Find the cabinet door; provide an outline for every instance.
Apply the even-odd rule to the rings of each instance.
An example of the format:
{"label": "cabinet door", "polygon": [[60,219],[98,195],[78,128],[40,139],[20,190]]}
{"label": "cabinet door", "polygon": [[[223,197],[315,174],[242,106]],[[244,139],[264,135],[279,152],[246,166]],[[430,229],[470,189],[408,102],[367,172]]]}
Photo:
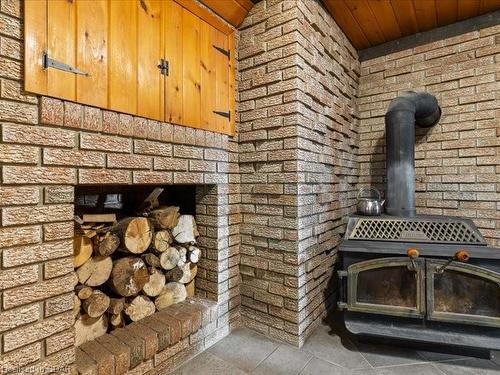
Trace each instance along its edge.
{"label": "cabinet door", "polygon": [[200,127],[201,94],[200,85],[201,76],[200,53],[200,28],[201,20],[188,10],[183,9],[182,17],[183,27],[182,35],[183,41],[183,98],[182,102],[183,124],[193,127]]}
{"label": "cabinet door", "polygon": [[162,4],[161,0],[143,0],[139,2],[138,13],[138,23],[137,44],[138,48],[137,67],[137,115],[162,121],[164,100],[163,96],[164,84],[163,77],[158,66],[160,58],[163,56],[162,49]]}
{"label": "cabinet door", "polygon": [[80,75],[76,76],[76,101],[80,103],[106,108],[108,100],[108,56],[107,52],[108,46],[108,1],[104,0],[95,0],[93,1],[79,1],[76,3],[77,7],[77,19],[76,38],[77,42],[76,65],[80,70],[89,74],[89,76],[84,76]]}
{"label": "cabinet door", "polygon": [[137,13],[138,1],[132,0],[109,1],[110,20],[109,31],[109,78],[108,82],[109,98],[109,108],[117,111],[134,114],[137,113]]}
{"label": "cabinet door", "polygon": [[165,58],[168,62],[169,66],[169,73],[165,80],[165,121],[170,123],[183,124],[182,108],[183,90],[183,40],[182,36],[183,30],[183,8],[174,1],[165,1],[164,4],[164,42]]}
{"label": "cabinet door", "polygon": [[205,22],[201,22],[201,59],[200,63],[201,67],[201,128],[209,130],[217,130],[217,118],[214,112],[216,108],[216,69],[217,51],[214,47],[217,36],[217,30],[212,26]]}
{"label": "cabinet door", "polygon": [[48,72],[43,68],[42,61],[42,53],[47,50],[47,0],[41,0],[39,1],[25,1],[24,6],[25,20],[25,48],[24,53],[25,59],[24,64],[25,90],[29,92],[33,92],[44,95],[47,94],[47,82]]}
{"label": "cabinet door", "polygon": [[[47,47],[48,56],[53,59],[71,66],[75,66],[75,54],[76,44],[75,40],[76,14],[76,3],[64,0],[51,0],[47,2],[47,17],[48,21],[47,36],[48,40]],[[76,78],[74,74],[54,69],[48,69],[48,95],[68,100],[76,100]]]}

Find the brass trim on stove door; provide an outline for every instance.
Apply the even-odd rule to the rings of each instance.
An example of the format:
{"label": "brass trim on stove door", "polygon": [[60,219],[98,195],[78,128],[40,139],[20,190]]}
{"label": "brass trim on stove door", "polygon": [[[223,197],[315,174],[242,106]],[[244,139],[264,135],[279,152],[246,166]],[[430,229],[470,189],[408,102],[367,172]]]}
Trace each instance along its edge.
{"label": "brass trim on stove door", "polygon": [[[404,317],[408,317],[423,318],[425,311],[425,263],[424,259],[417,259],[412,262],[409,258],[404,257],[393,257],[391,258],[382,258],[356,263],[348,267],[347,271],[348,275],[347,280],[348,292],[346,309],[349,311],[362,312]],[[376,304],[359,302],[357,296],[358,275],[362,272],[380,268],[387,268],[390,267],[407,267],[409,272],[416,272],[416,295],[415,308],[400,306]]]}
{"label": "brass trim on stove door", "polygon": [[[500,318],[474,314],[468,314],[447,312],[435,311],[434,302],[435,302],[434,293],[434,277],[440,267],[444,265],[447,261],[439,260],[428,260],[426,264],[427,271],[426,275],[427,303],[427,317],[429,320],[450,322],[456,323],[471,324],[494,327],[500,327]],[[495,283],[500,287],[500,273],[495,272],[484,268],[465,263],[461,263],[453,261],[446,268],[443,272],[445,273],[450,270],[480,277]]]}

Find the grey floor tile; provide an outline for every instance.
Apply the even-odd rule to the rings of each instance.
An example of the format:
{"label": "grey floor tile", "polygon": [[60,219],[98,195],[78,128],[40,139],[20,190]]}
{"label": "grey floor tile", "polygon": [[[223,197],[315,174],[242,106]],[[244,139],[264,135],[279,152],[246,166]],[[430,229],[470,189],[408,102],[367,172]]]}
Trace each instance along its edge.
{"label": "grey floor tile", "polygon": [[422,351],[420,351],[420,350],[416,352],[427,361],[436,362],[453,360],[466,359],[470,357],[451,354],[445,353]]}
{"label": "grey floor tile", "polygon": [[312,358],[307,364],[300,374],[301,375],[374,375],[373,369],[348,370],[342,367],[320,359],[316,358]]}
{"label": "grey floor tile", "polygon": [[365,359],[357,350],[355,346],[350,342],[346,340],[342,341],[339,336],[329,333],[327,328],[322,325],[310,336],[302,348],[302,350],[307,351],[316,357],[321,359],[348,369],[363,369],[372,367]]}
{"label": "grey floor tile", "polygon": [[492,361],[498,365],[500,365],[500,351],[493,351],[493,357]]}
{"label": "grey floor tile", "polygon": [[280,345],[274,352],[262,362],[258,366],[251,374],[267,375],[271,374],[276,375],[297,375],[312,357],[312,354],[286,345]]}
{"label": "grey floor tile", "polygon": [[380,368],[375,369],[375,374],[378,375],[443,375],[443,373],[431,364],[414,364],[412,365],[408,365]]}
{"label": "grey floor tile", "polygon": [[277,348],[279,344],[259,334],[247,329],[242,328],[235,330],[228,336],[210,348],[209,352],[243,370],[250,371],[254,369]]}
{"label": "grey floor tile", "polygon": [[426,362],[426,360],[418,354],[415,350],[393,346],[369,344],[365,343],[361,343],[356,345],[360,352],[373,367],[381,367],[403,365],[414,364]]}
{"label": "grey floor tile", "polygon": [[439,362],[432,364],[437,368],[443,372],[448,375],[496,375],[500,374],[500,366],[489,360],[473,358],[468,359],[456,361],[443,362]]}
{"label": "grey floor tile", "polygon": [[238,368],[230,363],[229,363],[206,351],[189,361],[170,375],[192,375],[196,374],[211,375],[245,375],[247,373]]}

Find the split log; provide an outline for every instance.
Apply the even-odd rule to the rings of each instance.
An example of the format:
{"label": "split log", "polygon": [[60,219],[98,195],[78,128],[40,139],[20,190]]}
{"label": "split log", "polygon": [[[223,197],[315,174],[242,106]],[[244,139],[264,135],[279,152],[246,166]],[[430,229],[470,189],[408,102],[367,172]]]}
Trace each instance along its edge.
{"label": "split log", "polygon": [[164,190],[164,188],[159,188],[157,187],[150,193],[142,203],[139,208],[139,212],[142,212],[147,214],[149,212],[153,209],[159,206],[159,203],[158,198]]}
{"label": "split log", "polygon": [[147,296],[154,297],[160,294],[163,289],[165,285],[166,281],[165,275],[160,271],[152,267],[152,271],[149,276],[149,280],[144,286],[142,290]]}
{"label": "split log", "polygon": [[86,236],[80,235],[75,236],[73,241],[74,255],[74,264],[75,268],[79,267],[87,261],[92,255],[93,250],[92,241]]}
{"label": "split log", "polygon": [[170,270],[177,266],[178,263],[180,259],[180,257],[178,249],[174,247],[169,247],[165,252],[161,253],[160,258],[160,263],[162,268],[166,270]]}
{"label": "split log", "polygon": [[189,253],[188,260],[192,263],[198,263],[201,256],[201,250],[197,247],[191,245],[191,246],[188,247]]}
{"label": "split log", "polygon": [[158,252],[163,252],[167,250],[169,248],[173,241],[173,237],[170,232],[169,230],[162,230],[155,232],[153,241],[154,247]]}
{"label": "split log", "polygon": [[82,221],[88,223],[90,222],[93,223],[116,222],[116,214],[84,214],[82,217]]}
{"label": "split log", "polygon": [[125,257],[115,260],[109,280],[108,284],[113,291],[122,296],[127,297],[138,294],[139,292],[149,280],[149,275],[145,263],[141,258],[135,257]]}
{"label": "split log", "polygon": [[186,291],[188,297],[194,297],[195,293],[195,279],[193,279],[193,280],[185,285]]}
{"label": "split log", "polygon": [[108,306],[107,312],[111,314],[117,314],[123,311],[125,307],[125,299],[123,298],[111,298],[110,301],[109,308]]}
{"label": "split log", "polygon": [[165,308],[173,304],[184,301],[186,299],[187,295],[186,289],[184,285],[180,283],[176,282],[171,282],[166,284],[162,292],[155,300],[156,309],[160,310]]}
{"label": "split log", "polygon": [[191,243],[196,241],[196,238],[199,234],[194,217],[191,215],[181,215],[179,219],[178,223],[172,230],[172,234],[177,242],[182,244],[187,243]]}
{"label": "split log", "polygon": [[148,265],[152,267],[158,268],[161,267],[160,258],[157,256],[151,253],[149,253],[141,255],[141,259]]}
{"label": "split log", "polygon": [[93,291],[94,290],[90,287],[83,285],[77,285],[75,288],[75,292],[79,299],[81,300],[85,300],[90,297]]}
{"label": "split log", "polygon": [[76,321],[74,325],[75,329],[75,345],[78,346],[86,342],[94,339],[106,333],[108,326],[108,321],[106,315],[103,315],[98,318],[92,318],[86,314],[82,314]]}
{"label": "split log", "polygon": [[116,314],[111,314],[109,319],[111,324],[113,327],[114,328],[119,328],[124,326],[125,324],[124,318],[123,316],[123,312],[120,312]]}
{"label": "split log", "polygon": [[179,252],[180,260],[183,262],[181,263],[186,263],[187,261],[187,249],[185,247],[181,246],[177,246],[178,252]]}
{"label": "split log", "polygon": [[135,254],[142,254],[149,246],[153,236],[153,228],[150,221],[146,218],[142,217],[130,217],[125,219],[121,220],[112,227],[111,231],[117,235],[121,240],[122,250]]}
{"label": "split log", "polygon": [[94,241],[94,247],[96,253],[102,256],[107,256],[112,254],[119,247],[120,243],[120,238],[115,234],[111,232],[107,232],[102,236],[95,236]]}
{"label": "split log", "polygon": [[133,321],[137,321],[142,319],[148,316],[153,314],[156,310],[155,305],[149,298],[143,295],[139,295],[133,299],[131,303],[125,308],[125,312],[129,317]]}
{"label": "split log", "polygon": [[110,303],[110,298],[105,294],[99,290],[94,290],[89,298],[85,299],[82,304],[83,308],[88,315],[93,318],[97,318],[104,314],[108,308]]}
{"label": "split log", "polygon": [[98,286],[104,284],[109,278],[113,267],[113,263],[110,257],[94,256],[96,257],[92,257],[80,267],[76,271],[78,278],[79,282],[87,286]]}
{"label": "split log", "polygon": [[197,273],[197,267],[195,264],[187,263],[184,266],[180,267],[183,271],[183,275],[179,282],[184,284],[188,283],[194,279]]}
{"label": "split log", "polygon": [[151,211],[149,215],[154,224],[156,228],[167,229],[171,229],[175,227],[178,223],[180,215],[179,212],[179,207],[173,206],[163,207]]}

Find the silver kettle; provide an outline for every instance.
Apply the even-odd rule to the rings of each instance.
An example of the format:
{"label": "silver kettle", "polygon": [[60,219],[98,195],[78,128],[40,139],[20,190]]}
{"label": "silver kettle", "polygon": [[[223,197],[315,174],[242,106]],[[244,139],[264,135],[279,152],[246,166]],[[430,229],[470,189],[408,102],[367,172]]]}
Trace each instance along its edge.
{"label": "silver kettle", "polygon": [[[379,191],[373,187],[363,187],[358,191],[357,200],[357,210],[358,214],[369,216],[378,216],[382,214],[383,209],[382,207],[386,200],[380,200],[381,196]],[[368,193],[370,193],[368,197],[363,197]],[[375,198],[372,193],[377,193]]]}

